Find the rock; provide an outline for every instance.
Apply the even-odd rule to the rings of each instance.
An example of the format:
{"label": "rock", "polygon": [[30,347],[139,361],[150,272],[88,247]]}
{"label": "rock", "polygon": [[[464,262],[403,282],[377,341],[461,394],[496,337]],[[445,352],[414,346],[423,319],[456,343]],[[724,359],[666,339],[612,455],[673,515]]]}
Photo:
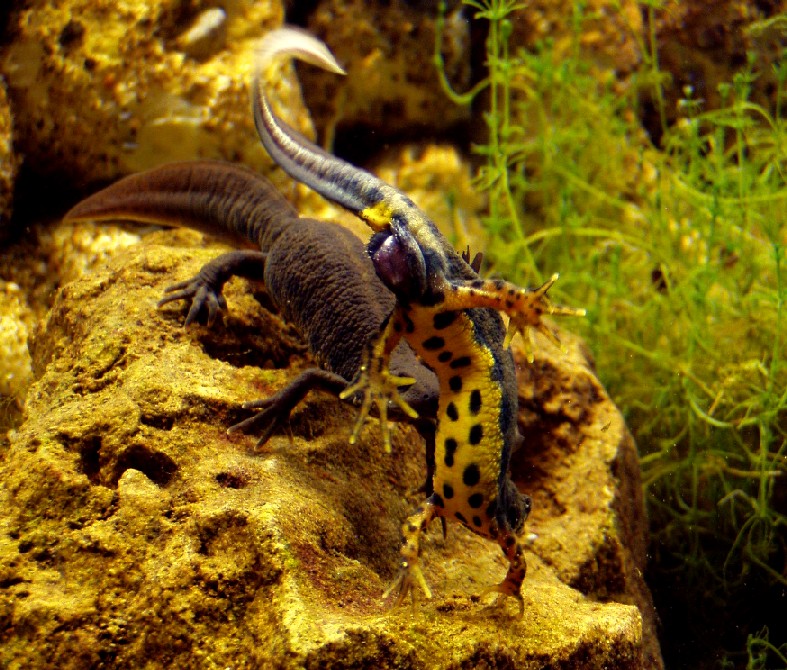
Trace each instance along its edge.
{"label": "rock", "polygon": [[[381,148],[387,139],[417,132],[421,136],[440,134],[470,119],[470,108],[455,105],[443,92],[433,60],[435,41],[435,2],[368,2],[364,0],[319,0],[305,18],[299,15],[297,3],[287,14],[301,21],[309,31],[325,41],[347,72],[347,77],[340,77],[309,67],[298,68],[304,96],[318,128],[326,129],[331,137],[337,121],[343,127],[368,133],[369,141],[361,143]],[[470,87],[471,72],[470,43],[470,23],[463,14],[461,4],[454,0],[449,2],[442,50],[447,78],[460,92]]]}
{"label": "rock", "polygon": [[27,346],[29,327],[32,320],[30,311],[19,285],[11,281],[0,280],[0,431],[4,431],[17,420],[29,385],[32,379],[30,357]]}
{"label": "rock", "polygon": [[[105,181],[169,161],[202,157],[237,161],[270,172],[272,163],[257,139],[250,108],[249,88],[253,70],[254,44],[266,31],[282,24],[281,2],[244,0],[226,5],[224,19],[194,11],[192,3],[169,0],[153,3],[137,0],[119,4],[113,0],[69,0],[59,3],[35,0],[10,13],[8,46],[0,62],[0,72],[6,78],[14,108],[16,145],[34,172],[59,176],[63,183],[81,186],[90,182]],[[292,71],[285,68],[269,86],[289,121],[306,134],[312,133]],[[278,170],[273,178],[285,183]]]}
{"label": "rock", "polygon": [[528,528],[538,535],[528,559],[524,619],[511,618],[512,607],[493,608],[476,594],[503,576],[506,566],[498,547],[451,523],[445,541],[436,523],[425,539],[424,570],[436,596],[391,611],[378,601],[397,568],[399,524],[417,503],[424,474],[424,446],[412,427],[395,427],[392,457],[383,454],[377,424],[370,422],[356,446],[346,443],[356,411],[318,393],[292,415],[291,436],[277,435],[257,454],[252,437],[227,438],[225,428],[242,417],[241,401],[272,394],[308,363],[293,330],[259,305],[243,281],[228,284],[229,315],[226,326],[182,328],[183,309],[154,307],[165,285],[191,275],[219,250],[214,245],[172,249],[183,230],[151,234],[141,245],[117,253],[108,266],[61,288],[49,317],[30,344],[36,379],[28,395],[26,420],[11,436],[0,463],[0,665],[14,667],[160,666],[195,667],[354,667],[397,668],[502,667],[627,668],[661,667],[651,655],[655,641],[644,641],[640,609],[610,599],[632,591],[629,571],[641,556],[627,541],[640,542],[638,485],[627,470],[633,452],[619,416],[599,387],[580,345],[561,332],[568,354],[538,349],[535,365],[523,369],[521,422],[528,434],[527,450],[517,457],[515,478],[537,501]]}
{"label": "rock", "polygon": [[[513,50],[518,47],[533,49],[538,43],[547,39],[551,41],[556,63],[573,54],[577,47],[581,57],[596,71],[614,71],[618,77],[623,78],[631,74],[640,63],[642,56],[640,46],[645,38],[640,4],[634,0],[589,0],[580,4],[573,1],[531,0],[520,7],[511,15],[512,29],[511,43]],[[581,23],[575,23],[579,12]]]}
{"label": "rock", "polygon": [[665,109],[668,120],[673,121],[682,114],[677,102],[686,97],[690,86],[690,98],[702,101],[702,110],[712,110],[731,103],[730,98],[724,100],[719,91],[719,84],[731,84],[735,75],[746,69],[747,53],[754,56],[754,71],[758,74],[750,83],[749,100],[761,105],[772,113],[780,103],[777,99],[777,78],[774,69],[783,57],[785,33],[784,22],[775,21],[768,25],[768,21],[787,11],[787,4],[783,0],[759,2],[748,0],[720,0],[714,3],[713,11],[701,0],[668,0],[654,14],[659,63],[662,70],[671,75],[671,80],[665,90]]}
{"label": "rock", "polygon": [[97,226],[90,223],[67,225],[53,223],[27,225],[19,239],[3,248],[0,254],[0,364],[0,428],[7,429],[18,421],[32,376],[31,361],[28,349],[28,338],[51,307],[53,295],[59,286],[75,279],[104,263],[114,251],[140,242],[139,230],[118,225]]}
{"label": "rock", "polygon": [[12,115],[4,81],[0,76],[0,243],[6,239],[9,224],[12,212],[13,193],[18,165],[18,160],[13,148],[12,127]]}
{"label": "rock", "polygon": [[533,363],[529,363],[520,337],[513,342],[513,350],[518,363],[519,397],[519,427],[525,439],[524,447],[512,458],[512,475],[519,488],[532,494],[534,511],[527,529],[536,536],[531,550],[554,570],[560,581],[601,602],[613,601],[636,604],[643,617],[644,668],[661,668],[662,663],[657,635],[657,617],[649,590],[644,580],[648,527],[642,492],[641,475],[636,447],[621,415],[596,377],[591,356],[583,341],[561,328],[557,333],[561,344],[560,350],[542,337],[537,337],[538,352]]}

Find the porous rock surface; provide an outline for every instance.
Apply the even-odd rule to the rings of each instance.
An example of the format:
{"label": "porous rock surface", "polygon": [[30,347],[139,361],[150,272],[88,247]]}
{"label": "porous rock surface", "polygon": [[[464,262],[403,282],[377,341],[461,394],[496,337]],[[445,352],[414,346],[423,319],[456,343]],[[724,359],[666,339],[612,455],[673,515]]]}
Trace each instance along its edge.
{"label": "porous rock surface", "polygon": [[535,498],[528,530],[535,533],[524,591],[525,616],[518,621],[512,602],[496,609],[476,595],[502,578],[506,566],[498,547],[451,523],[445,541],[436,523],[424,541],[424,569],[435,598],[391,610],[379,598],[396,571],[400,524],[422,495],[414,492],[424,478],[424,446],[412,427],[395,428],[392,456],[382,452],[377,424],[371,420],[357,446],[346,442],[356,411],[318,393],[293,414],[290,436],[278,434],[256,454],[253,437],[226,437],[225,428],[244,416],[240,402],[272,394],[309,363],[295,332],[257,302],[249,284],[234,280],[226,290],[231,309],[224,326],[181,328],[184,312],[173,306],[157,312],[155,303],[168,283],[190,276],[218,250],[187,230],[154,234],[140,245],[118,253],[108,266],[64,287],[31,345],[35,378],[27,400],[27,416],[0,455],[0,665],[12,667],[159,667],[634,668],[661,667],[646,598],[636,577],[642,566],[641,501],[632,444],[619,415],[595,379],[581,345],[563,332],[564,352],[540,341],[533,366],[521,359],[520,422],[528,442],[514,462],[514,479]]}
{"label": "porous rock surface", "polygon": [[[65,183],[78,185],[107,180],[173,160],[201,157],[227,159],[270,171],[272,163],[257,140],[250,109],[249,89],[254,65],[254,48],[257,40],[284,20],[280,1],[241,0],[229,3],[221,14],[181,0],[146,1],[76,0],[54,3],[47,0],[24,2],[9,14],[5,48],[0,53],[0,74],[6,78],[14,112],[16,149],[25,155],[30,168],[40,174],[55,174]],[[268,88],[296,128],[309,135],[310,127],[292,71],[285,67]]]}

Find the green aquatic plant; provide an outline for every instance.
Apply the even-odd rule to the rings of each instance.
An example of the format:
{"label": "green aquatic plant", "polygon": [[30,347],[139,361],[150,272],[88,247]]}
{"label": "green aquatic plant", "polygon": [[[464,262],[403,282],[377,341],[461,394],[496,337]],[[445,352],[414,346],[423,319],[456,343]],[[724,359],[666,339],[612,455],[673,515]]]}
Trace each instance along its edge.
{"label": "green aquatic plant", "polygon": [[772,668],[787,668],[787,643],[777,646],[773,644],[769,640],[769,631],[766,626],[755,634],[749,635],[746,643],[748,660],[745,670],[768,670]]}
{"label": "green aquatic plant", "polygon": [[[574,49],[557,55],[549,40],[528,51],[510,46],[511,20],[520,5],[500,0],[466,1],[478,19],[488,20],[487,78],[467,95],[451,93],[457,102],[468,105],[482,90],[490,103],[484,115],[489,141],[474,149],[484,159],[476,182],[490,197],[486,220],[491,242],[486,252],[493,272],[534,284],[558,268],[562,276],[558,301],[587,307],[588,317],[577,324],[594,351],[599,374],[625,415],[638,443],[652,532],[651,579],[657,602],[669,610],[671,598],[686,598],[662,616],[668,633],[704,640],[682,656],[709,657],[708,648],[738,639],[737,648],[753,668],[762,655],[781,653],[779,644],[755,645],[759,628],[768,623],[772,635],[787,639],[783,621],[767,621],[767,602],[776,604],[787,586],[787,344],[784,331],[787,291],[787,161],[787,130],[782,112],[786,98],[787,66],[783,58],[773,68],[776,89],[770,109],[754,102],[750,91],[759,74],[755,56],[720,90],[722,105],[711,110],[687,87],[679,104],[677,122],[668,128],[664,88],[670,80],[659,68],[654,16],[660,0],[641,2],[648,28],[639,42],[643,66],[624,84],[595,67],[579,50],[586,9],[584,2],[573,3]],[[639,123],[642,94],[655,101],[660,116],[660,146],[655,148]],[[783,35],[784,15],[761,29]],[[666,653],[681,640],[663,640]]]}

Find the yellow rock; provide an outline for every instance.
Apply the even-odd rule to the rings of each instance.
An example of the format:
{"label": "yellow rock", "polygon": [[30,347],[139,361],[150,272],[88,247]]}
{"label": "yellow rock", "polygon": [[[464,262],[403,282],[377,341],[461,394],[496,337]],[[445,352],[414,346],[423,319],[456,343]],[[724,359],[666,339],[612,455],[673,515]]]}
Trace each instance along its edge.
{"label": "yellow rock", "polygon": [[[435,598],[391,611],[378,602],[398,563],[399,525],[420,496],[411,494],[424,477],[424,445],[412,427],[394,429],[392,456],[385,456],[373,426],[355,446],[346,443],[356,411],[318,393],[291,417],[291,436],[275,435],[262,453],[254,453],[252,437],[227,438],[225,428],[242,417],[241,401],[272,394],[307,364],[288,326],[258,305],[243,281],[228,284],[228,326],[183,328],[180,308],[154,309],[165,285],[193,274],[218,248],[171,248],[183,231],[167,231],[118,254],[107,267],[65,286],[31,347],[36,377],[27,399],[27,420],[13,433],[0,465],[0,577],[2,581],[0,665],[69,668],[105,664],[134,667],[326,667],[425,668],[471,667],[660,668],[643,633],[644,602],[629,589],[629,565],[639,564],[616,505],[642,503],[630,472],[617,467],[631,457],[623,424],[594,378],[581,346],[562,334],[570,354],[538,355],[522,382],[523,423],[528,439],[527,454],[519,453],[514,477],[536,499],[531,528],[537,535],[529,559],[524,619],[475,596],[506,572],[499,547],[452,524],[445,541],[437,524],[426,535],[423,563]],[[617,603],[621,589],[634,605]]]}
{"label": "yellow rock", "polygon": [[[31,168],[42,173],[54,173],[77,185],[110,179],[168,161],[200,157],[232,160],[270,171],[271,162],[257,139],[250,111],[249,85],[253,67],[254,43],[268,30],[282,24],[282,3],[241,0],[227,4],[212,40],[209,28],[196,26],[205,13],[191,13],[177,0],[117,2],[113,0],[70,0],[60,3],[37,0],[10,14],[10,42],[0,63],[0,72],[6,79],[15,114],[18,150],[26,155]],[[293,76],[280,75],[269,89],[275,91],[295,128],[307,134],[312,132]]]}

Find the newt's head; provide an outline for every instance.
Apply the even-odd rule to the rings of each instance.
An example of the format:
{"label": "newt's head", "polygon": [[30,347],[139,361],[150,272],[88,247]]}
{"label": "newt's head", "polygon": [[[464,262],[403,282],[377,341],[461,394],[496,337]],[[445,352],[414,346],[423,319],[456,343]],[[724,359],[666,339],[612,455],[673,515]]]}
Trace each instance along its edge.
{"label": "newt's head", "polygon": [[524,525],[532,506],[532,501],[530,497],[521,493],[511,479],[506,479],[500,499],[502,503],[498,509],[498,523],[502,526],[504,521],[513,532],[518,535],[522,532]]}

